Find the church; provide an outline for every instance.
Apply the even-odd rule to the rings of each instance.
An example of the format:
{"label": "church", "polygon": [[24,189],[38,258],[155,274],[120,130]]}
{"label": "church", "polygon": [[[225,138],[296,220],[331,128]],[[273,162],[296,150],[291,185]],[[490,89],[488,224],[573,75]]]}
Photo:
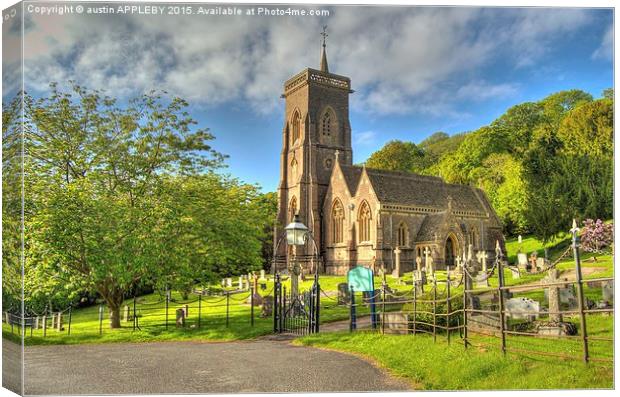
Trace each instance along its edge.
{"label": "church", "polygon": [[[278,190],[278,214],[275,232],[275,239],[296,214],[309,229],[316,243],[316,249],[308,244],[294,252],[297,258],[307,258],[318,253],[319,272],[342,275],[357,265],[392,271],[397,261],[402,272],[414,270],[417,257],[431,256],[435,270],[455,265],[455,258],[466,252],[486,251],[489,259],[494,260],[496,240],[504,247],[502,225],[482,190],[469,186],[445,183],[441,178],[410,173],[380,170],[354,165],[349,117],[349,95],[353,94],[350,78],[329,72],[324,35],[319,69],[306,68],[285,82],[282,96],[285,100],[285,119],[282,135],[280,179]],[[276,253],[277,258],[291,258],[292,249],[281,246]],[[308,271],[315,266],[313,261],[301,265]],[[283,270],[285,261],[277,260],[279,270]]]}

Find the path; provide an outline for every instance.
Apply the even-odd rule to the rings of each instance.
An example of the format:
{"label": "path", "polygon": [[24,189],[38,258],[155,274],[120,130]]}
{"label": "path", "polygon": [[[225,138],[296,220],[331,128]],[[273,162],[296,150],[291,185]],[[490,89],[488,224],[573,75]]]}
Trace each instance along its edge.
{"label": "path", "polygon": [[[26,347],[25,358],[26,394],[79,394],[224,393],[390,391],[411,389],[410,385],[387,375],[384,371],[357,357],[342,353],[292,345],[285,338],[272,340],[266,338],[252,341],[210,343],[196,342],[126,343],[43,346]],[[19,346],[4,340],[3,349],[19,349]]]}

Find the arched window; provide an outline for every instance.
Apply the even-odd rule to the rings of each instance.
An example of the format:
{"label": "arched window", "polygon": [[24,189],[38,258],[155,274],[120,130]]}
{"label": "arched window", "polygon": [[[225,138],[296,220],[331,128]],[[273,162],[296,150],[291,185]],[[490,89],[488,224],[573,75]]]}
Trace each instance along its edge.
{"label": "arched window", "polygon": [[334,110],[328,107],[321,116],[320,121],[320,129],[321,133],[320,138],[322,143],[327,143],[325,144],[333,143],[337,130],[337,122]]}
{"label": "arched window", "polygon": [[297,142],[300,138],[301,122],[301,117],[298,110],[295,110],[295,111],[292,118],[292,141],[293,143]]}
{"label": "arched window", "polygon": [[295,196],[294,195],[290,201],[289,208],[289,222],[292,222],[294,218],[297,213],[297,201]]}
{"label": "arched window", "polygon": [[332,243],[342,243],[344,239],[343,240],[344,218],[344,209],[342,203],[337,198],[333,205],[331,217],[332,233]]}
{"label": "arched window", "polygon": [[360,207],[358,218],[359,230],[359,241],[362,242],[366,241],[370,241],[371,212],[368,204],[365,200]]}
{"label": "arched window", "polygon": [[297,161],[294,157],[291,162],[291,166],[290,167],[291,171],[291,175],[292,177],[296,177],[297,175]]}
{"label": "arched window", "polygon": [[398,229],[398,246],[400,247],[404,247],[408,246],[408,230],[407,225],[403,222],[401,222]]}

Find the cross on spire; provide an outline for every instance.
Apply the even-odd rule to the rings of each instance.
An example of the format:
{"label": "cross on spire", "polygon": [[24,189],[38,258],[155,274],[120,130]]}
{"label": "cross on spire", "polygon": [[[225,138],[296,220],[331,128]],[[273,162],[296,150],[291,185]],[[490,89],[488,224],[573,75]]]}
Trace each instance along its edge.
{"label": "cross on spire", "polygon": [[323,30],[320,34],[322,37],[322,44],[321,61],[320,70],[325,73],[329,73],[329,72],[326,53],[326,39],[328,35],[326,31],[327,27],[327,25],[323,25]]}

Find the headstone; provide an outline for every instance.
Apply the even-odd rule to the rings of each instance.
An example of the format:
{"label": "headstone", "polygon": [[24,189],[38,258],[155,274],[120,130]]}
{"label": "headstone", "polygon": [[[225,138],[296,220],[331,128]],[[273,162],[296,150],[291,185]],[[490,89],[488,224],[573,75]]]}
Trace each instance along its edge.
{"label": "headstone", "polygon": [[407,334],[409,327],[409,315],[402,313],[385,313],[384,315],[379,317],[385,319],[384,329],[385,333],[398,334]]}
{"label": "headstone", "polygon": [[485,273],[482,273],[478,274],[474,277],[475,285],[478,288],[484,288],[489,287],[489,283],[487,274]]}
{"label": "headstone", "polygon": [[263,301],[261,311],[261,317],[271,317],[273,314],[274,300],[273,296],[267,296],[262,299],[264,300]]}
{"label": "headstone", "polygon": [[243,278],[244,277],[240,276],[238,278],[238,287],[236,287],[240,290],[243,289]]}
{"label": "headstone", "polygon": [[434,274],[433,263],[433,259],[431,255],[431,250],[427,247],[426,247],[423,252],[425,257],[425,271],[430,274]]}
{"label": "headstone", "polygon": [[[563,321],[563,317],[561,313],[560,300],[559,285],[549,285],[547,288],[547,293],[549,313],[549,322],[560,323]],[[559,272],[556,268],[548,270],[548,276],[543,279],[543,283],[549,284],[553,284],[559,282]]]}
{"label": "headstone", "polygon": [[398,278],[402,276],[401,270],[400,257],[401,251],[399,247],[395,247],[397,248],[394,250],[395,260],[395,267],[392,273],[392,277]]}
{"label": "headstone", "polygon": [[415,262],[416,264],[416,268],[417,272],[421,272],[422,270],[421,266],[422,260],[420,256],[416,256]]}
{"label": "headstone", "polygon": [[612,305],[614,301],[614,284],[613,280],[602,281],[602,297],[603,301],[607,303],[607,305]]}
{"label": "headstone", "polygon": [[541,271],[545,269],[546,265],[546,261],[545,258],[541,258],[540,257],[536,258],[536,269],[537,271]]}
{"label": "headstone", "polygon": [[486,273],[487,269],[487,264],[486,260],[488,259],[488,253],[487,255],[486,251],[479,251],[476,255],[476,259],[477,259],[481,266],[481,270]]}
{"label": "headstone", "polygon": [[505,304],[506,316],[515,319],[523,319],[531,322],[535,320],[538,316],[540,311],[540,303],[536,301],[529,298],[519,297],[517,298],[512,298],[505,300]]}
{"label": "headstone", "polygon": [[226,285],[226,279],[222,279],[221,282],[221,286],[223,289]]}
{"label": "headstone", "polygon": [[559,290],[560,298],[560,303],[568,305],[568,310],[572,310],[578,308],[578,303],[574,289],[574,286],[571,284],[566,287]]}
{"label": "headstone", "polygon": [[185,325],[185,314],[184,309],[180,308],[176,310],[176,326],[179,327],[184,327]]}
{"label": "headstone", "polygon": [[232,278],[228,277],[230,278],[226,278],[226,287],[231,288],[232,286]]}
{"label": "headstone", "polygon": [[525,253],[518,253],[517,256],[517,266],[520,270],[527,271],[528,267],[528,263],[527,254]]}
{"label": "headstone", "polygon": [[534,272],[536,269],[537,256],[537,252],[535,251],[533,252],[532,252],[529,258],[529,264],[530,262],[529,270],[530,272]]}
{"label": "headstone", "polygon": [[520,277],[520,273],[519,268],[512,267],[508,267],[508,268],[511,273],[512,278],[515,279],[519,279]]}
{"label": "headstone", "polygon": [[263,269],[261,269],[260,274],[260,280],[265,280],[265,270]]}
{"label": "headstone", "polygon": [[339,283],[337,287],[338,289],[338,305],[345,305],[349,304],[351,298],[350,293],[349,287],[347,283]]}
{"label": "headstone", "polygon": [[130,321],[130,307],[127,305],[125,305],[123,309],[123,321],[127,322]]}
{"label": "headstone", "polygon": [[458,274],[459,273],[462,271],[463,261],[461,257],[462,256],[457,255],[455,259],[455,263],[456,267],[455,270]]}

